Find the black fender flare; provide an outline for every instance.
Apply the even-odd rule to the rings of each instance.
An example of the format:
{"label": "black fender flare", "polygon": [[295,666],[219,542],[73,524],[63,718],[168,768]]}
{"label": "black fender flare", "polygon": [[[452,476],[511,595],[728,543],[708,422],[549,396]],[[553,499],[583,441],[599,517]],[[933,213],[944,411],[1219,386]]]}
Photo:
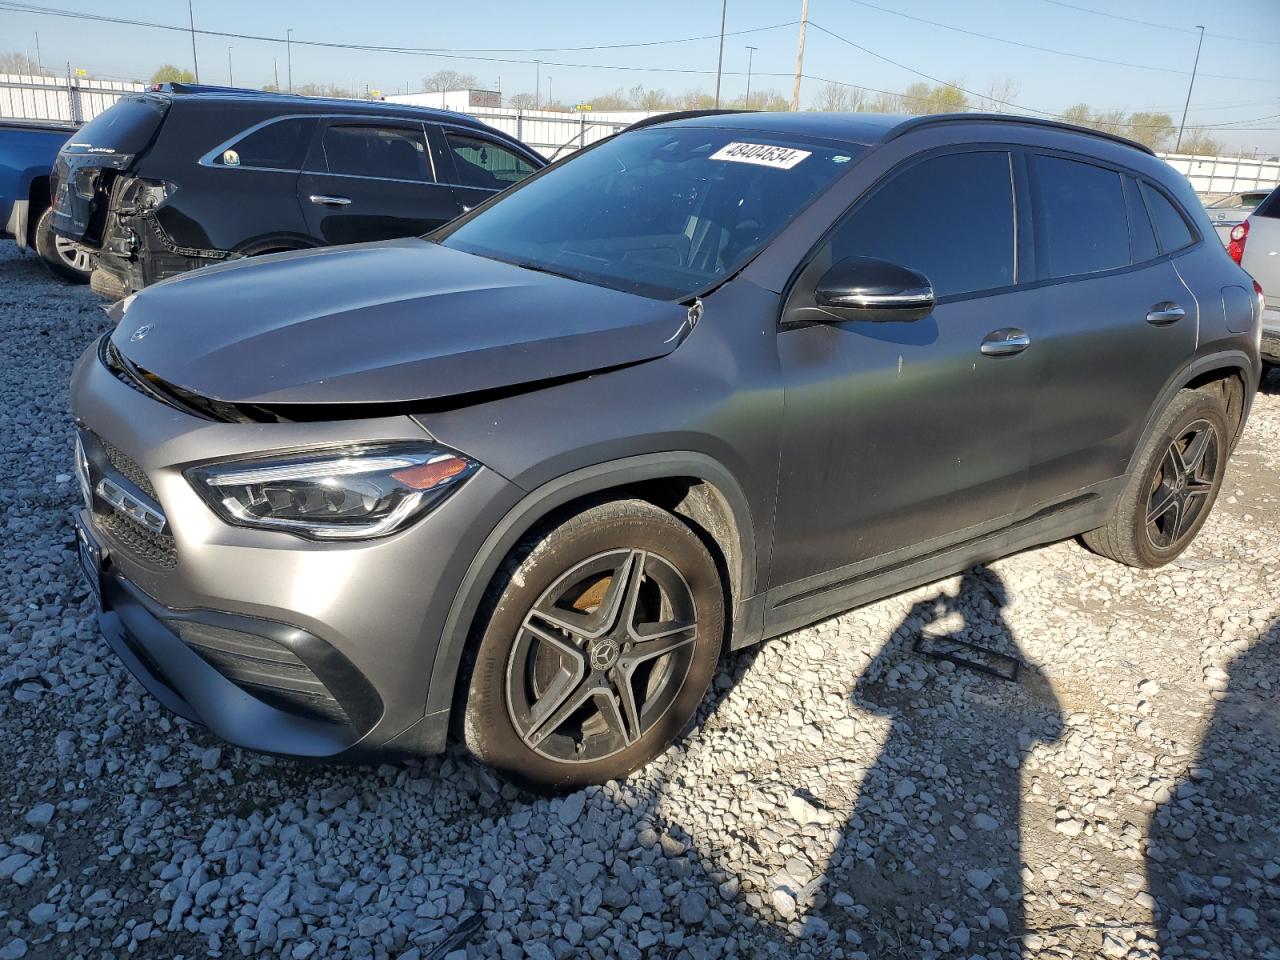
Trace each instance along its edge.
{"label": "black fender flare", "polygon": [[1165,384],[1148,414],[1137,443],[1125,467],[1126,476],[1141,450],[1145,447],[1158,419],[1176,394],[1203,373],[1215,370],[1234,369],[1240,373],[1245,387],[1241,424],[1242,429],[1247,420],[1256,389],[1259,373],[1259,362],[1240,349],[1228,349],[1193,358],[1181,367]]}
{"label": "black fender flare", "polygon": [[[483,597],[504,559],[526,533],[557,508],[583,497],[643,481],[688,476],[710,483],[723,495],[732,514],[739,538],[739,581],[740,600],[756,595],[756,545],[749,504],[738,482],[722,464],[705,454],[693,451],[677,451],[645,454],[597,464],[570,472],[544,484],[524,496],[494,527],[473,559],[457,591],[444,624],[429,680],[426,709],[427,715],[451,709],[457,679],[471,628]],[[733,629],[753,627],[739,622],[747,605],[738,604]]]}

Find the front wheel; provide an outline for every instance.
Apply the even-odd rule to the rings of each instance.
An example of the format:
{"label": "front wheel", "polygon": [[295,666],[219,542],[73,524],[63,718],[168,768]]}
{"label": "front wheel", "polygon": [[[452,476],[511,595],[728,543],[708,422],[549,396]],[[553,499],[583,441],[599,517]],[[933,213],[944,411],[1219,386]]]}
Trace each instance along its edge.
{"label": "front wheel", "polygon": [[538,790],[566,790],[619,778],[643,766],[673,742],[691,720],[714,675],[724,636],[723,588],[715,562],[693,531],[671,514],[642,501],[606,503],[582,512],[516,551],[491,589],[486,607],[490,610],[474,656],[464,720],[464,739],[472,753],[513,780]]}
{"label": "front wheel", "polygon": [[1166,564],[1184,552],[1207,519],[1222,484],[1232,440],[1223,404],[1208,394],[1190,391],[1178,394],[1164,412],[1142,450],[1106,526],[1083,535],[1084,542],[1097,553],[1130,566],[1152,568]]}
{"label": "front wheel", "polygon": [[37,254],[54,275],[74,283],[83,284],[88,282],[95,265],[93,253],[82,245],[56,234],[52,227],[53,211],[51,207],[44,210],[37,222],[35,232],[35,247]]}

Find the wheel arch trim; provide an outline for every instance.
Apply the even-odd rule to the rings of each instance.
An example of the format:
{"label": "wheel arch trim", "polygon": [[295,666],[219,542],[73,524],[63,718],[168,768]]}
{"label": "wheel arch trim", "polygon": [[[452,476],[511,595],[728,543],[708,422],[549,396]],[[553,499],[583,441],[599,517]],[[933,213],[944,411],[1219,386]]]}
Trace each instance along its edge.
{"label": "wheel arch trim", "polygon": [[1249,385],[1256,383],[1258,362],[1242,350],[1230,349],[1194,358],[1184,365],[1169,379],[1149,411],[1143,428],[1125,469],[1126,474],[1148,441],[1158,420],[1174,396],[1203,374],[1216,371],[1233,372],[1239,375],[1244,386],[1243,406],[1240,425],[1242,430],[1247,420],[1255,392]]}
{"label": "wheel arch trim", "polygon": [[[690,476],[712,486],[724,499],[732,516],[738,538],[738,593],[734,605],[740,611],[748,608],[742,601],[753,596],[756,590],[756,549],[753,524],[746,495],[726,467],[706,454],[688,450],[640,455],[592,465],[558,477],[533,490],[512,507],[494,527],[471,562],[457,590],[442,629],[429,680],[426,709],[427,714],[450,710],[454,702],[456,682],[473,623],[485,592],[506,556],[530,530],[555,510],[578,499],[643,482]],[[737,611],[730,612],[737,628]]]}

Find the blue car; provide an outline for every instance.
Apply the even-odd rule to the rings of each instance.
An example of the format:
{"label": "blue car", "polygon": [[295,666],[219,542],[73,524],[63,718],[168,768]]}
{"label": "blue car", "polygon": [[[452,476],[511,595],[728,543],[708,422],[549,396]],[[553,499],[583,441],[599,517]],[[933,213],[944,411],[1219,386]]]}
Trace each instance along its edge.
{"label": "blue car", "polygon": [[92,253],[79,244],[53,234],[50,199],[50,172],[60,150],[77,130],[75,124],[38,121],[4,120],[0,122],[0,235],[13,238],[23,252],[32,247],[54,274],[73,282],[86,283],[94,266]]}

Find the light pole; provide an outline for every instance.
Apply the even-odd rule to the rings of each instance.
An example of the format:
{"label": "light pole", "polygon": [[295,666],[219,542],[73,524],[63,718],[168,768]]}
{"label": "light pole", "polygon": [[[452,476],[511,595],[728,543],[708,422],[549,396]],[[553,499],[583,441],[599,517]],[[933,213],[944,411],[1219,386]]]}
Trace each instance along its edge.
{"label": "light pole", "polygon": [[234,79],[232,61],[232,54],[233,46],[229,45],[228,44],[227,51],[229,82],[229,86],[234,87]]}
{"label": "light pole", "polygon": [[535,110],[540,108],[540,74],[541,60],[535,60],[536,69],[535,92]]}
{"label": "light pole", "polygon": [[287,56],[287,80],[289,92],[293,94],[293,89],[291,67],[291,38],[292,28],[288,28],[286,34]]}
{"label": "light pole", "polygon": [[749,58],[746,87],[746,100],[745,105],[746,109],[750,110],[750,98],[752,71],[753,54],[758,48],[754,46],[746,45],[749,52]]}
{"label": "light pole", "polygon": [[188,0],[190,33],[192,49],[194,73],[196,83],[199,83],[199,74],[198,61],[196,47],[196,42],[192,4],[192,0]]}
{"label": "light pole", "polygon": [[720,106],[721,77],[723,62],[723,53],[725,29],[727,10],[727,0],[722,0],[722,16],[720,32],[719,52],[716,77],[715,106],[718,110]]}
{"label": "light pole", "polygon": [[1205,28],[1201,25],[1197,25],[1197,29],[1200,31],[1195,58],[1192,71],[1182,117],[1175,146],[1175,154],[1179,152],[1184,128],[1195,79]]}
{"label": "light pole", "polygon": [[554,100],[552,96],[552,85],[553,77],[549,74],[548,81],[548,109],[552,109],[554,104]]}

